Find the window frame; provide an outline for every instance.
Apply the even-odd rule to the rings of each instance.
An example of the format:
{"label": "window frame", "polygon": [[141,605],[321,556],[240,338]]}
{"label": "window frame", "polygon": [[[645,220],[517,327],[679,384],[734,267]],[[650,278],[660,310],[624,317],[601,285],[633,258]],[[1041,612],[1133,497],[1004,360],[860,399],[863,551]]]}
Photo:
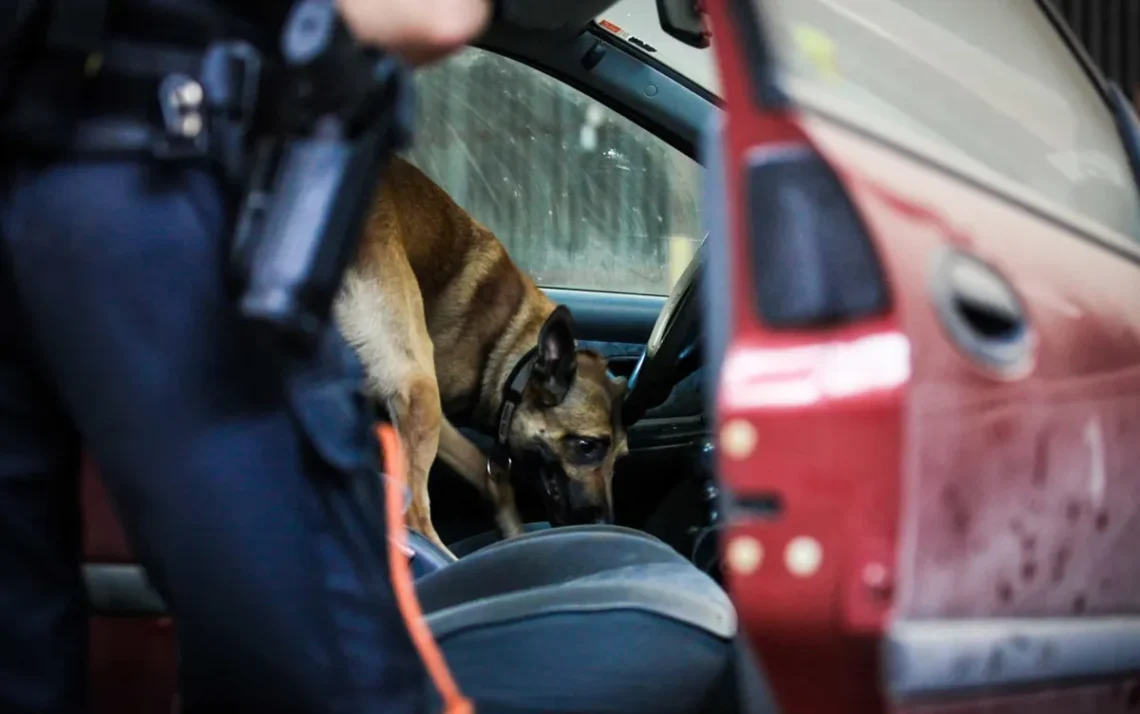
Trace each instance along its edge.
{"label": "window frame", "polygon": [[1048,0],[1034,0],[1039,9],[1044,14],[1056,33],[1060,36],[1070,53],[1075,58],[1089,80],[1095,86],[1104,106],[1111,116],[1113,112],[1108,95],[1108,83],[1100,69],[1088,54],[1057,8]]}
{"label": "window frame", "polygon": [[[701,134],[712,116],[723,111],[714,98],[694,84],[643,53],[636,51],[592,23],[572,40],[552,47],[545,37],[531,37],[510,29],[494,28],[482,39],[471,46],[523,64],[575,89],[654,135],[703,167],[698,150]],[[591,69],[583,67],[582,60],[597,42],[609,53],[615,53],[612,62],[604,60]],[[649,82],[658,87],[659,93],[652,99],[637,87]],[[634,74],[640,75],[644,81],[634,84]],[[644,71],[633,72],[634,65]]]}
{"label": "window frame", "polygon": [[[566,86],[597,102],[677,151],[703,169],[705,165],[698,150],[705,127],[714,115],[724,112],[711,95],[659,63],[627,47],[617,39],[592,23],[572,40],[554,48],[530,38],[520,39],[513,30],[493,29],[483,39],[468,46],[515,62]],[[544,291],[575,302],[574,294],[583,299],[590,295],[638,298],[629,304],[645,310],[644,301],[663,304],[669,294],[609,291],[596,288],[540,285]],[[617,53],[610,72],[598,72],[599,65],[591,69],[583,69],[580,57],[596,43],[603,45],[607,52]],[[648,83],[656,85],[659,91],[656,102],[637,87]],[[667,100],[670,94],[683,97],[679,107]],[[673,131],[662,119],[667,117],[682,129]],[[642,72],[630,71],[635,64]],[[698,219],[703,226],[704,219],[698,213]],[[609,83],[609,89],[603,89],[603,83]]]}
{"label": "window frame", "polygon": [[[787,91],[786,77],[772,67],[769,19],[763,9],[764,0],[726,0],[737,21],[731,30],[743,47],[757,106],[763,111],[783,111],[788,105],[795,112],[836,126],[898,153],[1061,228],[1077,238],[1092,242],[1126,259],[1140,264],[1140,240],[1114,229],[1023,186],[1014,180],[975,170],[959,161],[947,160],[933,152],[897,140],[833,110],[804,101]],[[1094,89],[1113,124],[1118,126],[1116,137],[1121,156],[1127,158],[1128,152],[1109,99],[1107,82],[1057,9],[1046,0],[1034,0],[1037,10],[1042,13]],[[1140,194],[1140,178],[1128,166],[1135,190]],[[787,106],[780,101],[771,101],[773,97],[788,100]]]}
{"label": "window frame", "polygon": [[[1110,95],[1114,82],[1109,79],[1088,53],[1074,30],[1069,26],[1060,9],[1049,0],[1036,0],[1037,5],[1083,70],[1085,75],[1094,86],[1104,108],[1117,128],[1116,137],[1121,153],[1125,156],[1135,193],[1140,194],[1140,172],[1137,168],[1134,157],[1129,150],[1128,141],[1125,136],[1126,129],[1120,125],[1120,119]],[[1119,88],[1123,91],[1130,92],[1128,88]],[[1140,244],[1140,236],[1134,241]],[[1128,94],[1129,100],[1134,99]],[[1130,106],[1135,107],[1131,100]]]}

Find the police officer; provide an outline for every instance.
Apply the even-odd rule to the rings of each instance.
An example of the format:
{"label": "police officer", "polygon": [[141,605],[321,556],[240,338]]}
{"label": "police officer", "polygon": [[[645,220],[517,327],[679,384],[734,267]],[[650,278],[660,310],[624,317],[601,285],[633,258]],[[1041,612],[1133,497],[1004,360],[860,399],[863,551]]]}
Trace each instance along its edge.
{"label": "police officer", "polygon": [[[248,333],[227,293],[224,272],[237,197],[213,161],[174,152],[165,156],[99,139],[162,126],[153,98],[165,66],[194,68],[207,38],[243,32],[275,40],[276,29],[245,7],[215,7],[206,0],[109,0],[110,13],[92,14],[103,2],[43,2],[30,25],[54,30],[24,48],[0,110],[0,404],[0,710],[8,714],[84,711],[87,619],[81,561],[77,472],[81,446],[93,455],[134,549],[177,618],[184,712],[413,712],[424,707],[425,676],[393,602],[377,505],[358,501],[353,484],[376,475],[366,408],[358,395],[360,366],[333,330],[313,357],[285,368],[279,356]],[[476,36],[488,19],[487,0],[340,0],[341,13],[356,36],[420,63],[437,59]],[[91,40],[122,43],[119,63],[91,51]],[[52,26],[66,9],[87,14]]]}

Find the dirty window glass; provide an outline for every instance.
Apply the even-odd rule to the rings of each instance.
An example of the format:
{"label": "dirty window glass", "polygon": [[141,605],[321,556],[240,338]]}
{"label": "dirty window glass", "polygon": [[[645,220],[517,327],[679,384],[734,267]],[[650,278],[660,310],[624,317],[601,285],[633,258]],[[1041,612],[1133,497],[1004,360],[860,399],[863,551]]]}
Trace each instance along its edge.
{"label": "dirty window glass", "polygon": [[1140,239],[1140,202],[1112,116],[1095,87],[1034,0],[755,0],[772,22],[791,90],[804,104],[831,111],[895,140],[919,140],[983,175],[989,172],[1013,181],[1044,198],[1130,237]]}
{"label": "dirty window glass", "polygon": [[408,159],[440,184],[459,204],[496,234],[517,264],[541,286],[666,295],[700,242],[698,207],[701,170],[698,164],[640,127],[574,89],[518,62],[470,47],[445,62],[417,72],[417,137]]}

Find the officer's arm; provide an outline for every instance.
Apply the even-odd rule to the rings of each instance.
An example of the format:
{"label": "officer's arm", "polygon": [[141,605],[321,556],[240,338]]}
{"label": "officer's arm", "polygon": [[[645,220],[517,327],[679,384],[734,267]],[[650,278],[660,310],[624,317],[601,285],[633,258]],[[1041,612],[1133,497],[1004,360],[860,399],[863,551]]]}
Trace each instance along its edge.
{"label": "officer's arm", "polygon": [[337,0],[342,15],[349,28],[361,42],[381,47],[400,55],[410,63],[417,65],[437,60],[462,47],[480,34],[489,20],[491,8],[491,0]]}

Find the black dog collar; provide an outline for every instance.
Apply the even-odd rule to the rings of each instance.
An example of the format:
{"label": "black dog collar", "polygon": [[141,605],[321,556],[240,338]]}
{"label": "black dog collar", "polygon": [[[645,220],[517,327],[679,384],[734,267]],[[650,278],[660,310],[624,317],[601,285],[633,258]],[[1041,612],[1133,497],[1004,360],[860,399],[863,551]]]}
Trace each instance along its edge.
{"label": "black dog collar", "polygon": [[529,351],[517,361],[503,387],[502,397],[496,422],[495,444],[492,451],[491,460],[502,469],[510,471],[510,460],[509,435],[517,407],[521,403],[524,390],[530,377],[538,352],[537,346]]}

